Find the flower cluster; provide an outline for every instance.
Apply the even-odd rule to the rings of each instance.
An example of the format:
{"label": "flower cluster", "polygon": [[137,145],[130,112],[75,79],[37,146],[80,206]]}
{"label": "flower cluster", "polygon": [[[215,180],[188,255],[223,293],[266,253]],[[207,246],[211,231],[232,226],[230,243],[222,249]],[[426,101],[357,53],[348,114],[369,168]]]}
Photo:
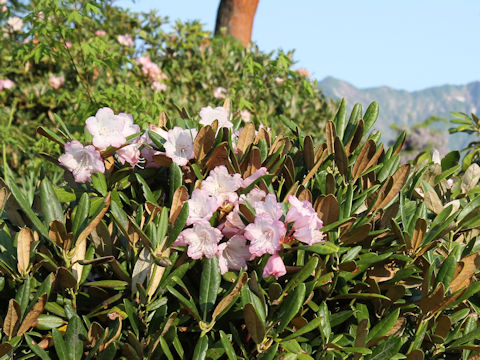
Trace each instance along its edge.
{"label": "flower cluster", "polygon": [[133,47],[134,45],[134,41],[131,36],[127,34],[122,34],[124,35],[118,35],[117,38],[118,42],[122,45],[128,47]]}
{"label": "flower cluster", "polygon": [[166,91],[166,85],[163,81],[168,78],[166,74],[162,72],[158,65],[152,61],[148,56],[144,56],[137,58],[136,63],[141,66],[142,72],[151,82],[151,86],[152,90],[157,91]]}
{"label": "flower cluster", "polygon": [[[301,201],[291,194],[288,198],[290,207],[286,214],[281,203],[277,202],[276,196],[255,187],[247,193],[241,193],[260,177],[267,174],[266,168],[260,168],[251,176],[243,180],[240,174],[230,174],[226,167],[222,165],[211,170],[209,176],[201,182],[200,187],[194,190],[189,200],[189,214],[186,224],[190,227],[182,231],[174,246],[187,246],[187,255],[193,259],[218,257],[221,273],[231,270],[238,270],[246,268],[247,262],[267,254],[271,254],[264,268],[263,277],[273,276],[277,278],[286,274],[286,268],[279,254],[285,245],[297,241],[311,245],[323,241],[323,234],[320,230],[323,225],[309,201]],[[242,205],[254,210],[254,222],[247,223],[241,211]]]}
{"label": "flower cluster", "polygon": [[5,89],[11,89],[13,88],[15,84],[12,80],[6,79],[0,79],[0,91],[3,91]]}
{"label": "flower cluster", "polygon": [[62,75],[57,76],[51,75],[48,80],[49,85],[53,87],[54,89],[58,89],[64,85],[65,83],[65,77]]}

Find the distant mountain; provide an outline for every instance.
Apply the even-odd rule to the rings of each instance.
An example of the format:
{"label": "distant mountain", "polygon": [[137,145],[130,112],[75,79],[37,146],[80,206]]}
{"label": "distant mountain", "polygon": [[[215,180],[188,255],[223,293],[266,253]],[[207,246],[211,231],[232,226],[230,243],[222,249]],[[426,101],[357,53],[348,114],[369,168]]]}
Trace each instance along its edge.
{"label": "distant mountain", "polygon": [[[428,88],[423,90],[410,92],[402,90],[397,90],[386,86],[360,89],[347,82],[332,77],[328,77],[319,82],[319,86],[327,96],[335,98],[345,98],[350,111],[356,102],[361,103],[365,110],[369,103],[375,100],[379,103],[380,110],[379,119],[375,127],[383,133],[385,142],[393,139],[394,133],[390,127],[392,123],[402,127],[407,127],[424,120],[433,115],[449,119],[452,111],[470,113],[477,113],[480,109],[480,81],[472,82],[466,85],[447,85]],[[458,149],[459,141],[463,144],[469,141],[463,136],[457,136],[449,138],[449,147]],[[448,125],[439,125],[435,126],[448,129]]]}

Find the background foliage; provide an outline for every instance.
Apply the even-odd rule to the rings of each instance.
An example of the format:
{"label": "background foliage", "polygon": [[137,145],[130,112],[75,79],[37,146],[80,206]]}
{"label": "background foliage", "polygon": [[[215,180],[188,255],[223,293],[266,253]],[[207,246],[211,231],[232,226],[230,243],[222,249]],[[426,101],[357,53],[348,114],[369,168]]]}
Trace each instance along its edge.
{"label": "background foliage", "polygon": [[[289,70],[291,60],[283,54],[274,59],[255,50],[244,50],[225,39],[209,39],[197,24],[176,24],[174,34],[159,32],[161,20],[151,15],[134,15],[105,4],[63,2],[57,7],[49,2],[37,2],[28,7],[9,7],[2,21],[17,12],[25,16],[25,31],[2,39],[1,59],[30,59],[16,66],[1,66],[2,77],[16,81],[15,89],[0,91],[4,137],[4,178],[0,186],[0,313],[2,324],[0,351],[2,358],[81,359],[155,358],[230,359],[477,359],[480,335],[477,325],[480,304],[477,271],[479,267],[479,185],[480,173],[474,146],[462,162],[458,150],[434,160],[427,154],[406,165],[400,162],[405,133],[388,147],[380,141],[380,133],[369,133],[379,114],[376,102],[364,111],[358,103],[348,115],[344,101],[331,121],[325,111],[325,101],[304,78]],[[223,163],[238,171],[266,166],[270,174],[255,183],[283,202],[291,194],[311,202],[324,223],[325,243],[310,246],[294,243],[282,252],[288,274],[278,279],[261,277],[266,257],[249,262],[248,270],[220,275],[215,259],[189,260],[183,248],[170,246],[184,227],[188,208],[179,201],[180,194],[188,195],[213,166]],[[249,124],[240,133],[241,152],[232,148],[231,134],[220,132],[215,136],[197,140],[196,160],[183,168],[173,164],[155,169],[131,168],[117,164],[109,173],[94,175],[92,184],[72,184],[60,169],[52,179],[38,178],[33,170],[20,187],[9,168],[39,149],[58,157],[59,150],[47,140],[33,140],[35,126],[44,125],[43,133],[62,142],[72,137],[87,141],[82,122],[102,105],[133,114],[137,123],[156,122],[164,109],[169,119],[162,118],[167,128],[179,125],[199,128],[197,112],[202,105],[222,103],[224,99],[211,100],[216,86],[224,86],[231,97],[236,126],[240,127],[239,109],[250,109],[257,129],[262,122],[275,128],[255,133]],[[154,93],[134,59],[147,52],[168,76],[166,92]],[[115,36],[127,33],[140,37],[136,49],[120,46]],[[459,131],[475,131],[478,119],[462,115]],[[66,81],[61,89],[47,86],[49,74],[64,74]],[[109,36],[92,36],[100,26]],[[248,208],[241,211],[247,221],[252,215]],[[43,168],[46,157],[34,161]],[[277,85],[276,76],[286,79],[282,85]],[[41,8],[46,20],[37,18]]]}

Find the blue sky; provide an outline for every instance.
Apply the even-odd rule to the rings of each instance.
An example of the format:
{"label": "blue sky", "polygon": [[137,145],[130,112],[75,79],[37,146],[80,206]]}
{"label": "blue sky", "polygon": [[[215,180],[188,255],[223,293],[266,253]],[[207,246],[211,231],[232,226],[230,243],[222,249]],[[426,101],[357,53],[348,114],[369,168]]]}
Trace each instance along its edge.
{"label": "blue sky", "polygon": [[[411,91],[444,84],[463,84],[480,79],[480,48],[479,44],[480,0],[332,0],[328,1],[314,0],[260,0],[255,20],[252,38],[263,51],[295,49],[296,67],[306,67],[313,77],[320,80],[327,76],[334,76],[362,88],[385,85]],[[119,0],[117,4],[138,11],[158,10],[158,14],[174,20],[179,19],[184,20],[199,19],[208,29],[213,31],[219,0]]]}

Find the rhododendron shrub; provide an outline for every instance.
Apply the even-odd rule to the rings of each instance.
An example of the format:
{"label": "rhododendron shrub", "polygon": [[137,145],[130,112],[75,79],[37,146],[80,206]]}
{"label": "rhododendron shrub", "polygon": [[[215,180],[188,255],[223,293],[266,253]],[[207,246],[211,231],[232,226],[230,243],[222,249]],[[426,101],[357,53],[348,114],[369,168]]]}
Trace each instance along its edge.
{"label": "rhododendron shrub", "polygon": [[[233,105],[228,119],[220,118],[225,124],[252,121],[258,125],[262,123],[278,128],[284,125],[279,119],[292,118],[305,125],[306,130],[318,132],[324,127],[327,102],[314,83],[292,70],[293,53],[264,54],[254,46],[246,49],[232,39],[215,38],[197,22],[169,24],[166,19],[156,14],[136,13],[118,7],[114,1],[73,1],[51,2],[47,0],[33,0],[22,2],[7,2],[5,11],[0,11],[0,26],[4,35],[0,37],[0,57],[3,61],[0,70],[0,119],[0,139],[9,154],[17,154],[6,158],[14,169],[28,167],[38,169],[40,161],[32,160],[31,151],[52,152],[57,145],[35,139],[35,130],[40,126],[64,131],[63,124],[69,124],[73,136],[82,143],[90,138],[82,131],[85,119],[104,106],[120,112],[135,114],[137,123],[143,128],[154,122],[164,110],[173,116],[177,107],[184,107],[197,115],[203,107],[219,108],[227,97]],[[278,86],[275,77],[283,78],[283,83]],[[213,121],[211,113],[204,121]]]}
{"label": "rhododendron shrub", "polygon": [[[459,153],[425,155],[405,165],[400,162],[405,135],[387,147],[372,127],[380,111],[374,102],[364,111],[357,103],[349,117],[342,102],[335,116],[327,117],[321,95],[304,75],[290,70],[292,62],[288,54],[264,55],[254,47],[243,49],[231,40],[212,38],[196,23],[178,24],[166,33],[162,28],[163,20],[155,15],[132,14],[104,2],[38,1],[29,3],[1,2],[0,24],[7,35],[1,39],[0,139],[3,143],[0,189],[0,359],[255,359],[475,359],[480,345],[477,327],[479,295],[479,180],[478,151],[472,149],[462,161]],[[29,152],[41,171],[22,172],[22,151]],[[468,119],[469,131],[476,131],[478,119],[461,117],[461,131]]]}
{"label": "rhododendron shrub", "polygon": [[[0,185],[0,224],[1,314],[4,321],[1,355],[15,358],[22,354],[36,354],[44,358],[61,358],[70,353],[91,358],[287,358],[328,359],[426,356],[469,356],[476,345],[476,302],[480,288],[477,281],[478,203],[480,168],[473,162],[462,172],[458,153],[432,157],[426,166],[399,163],[404,137],[386,149],[376,133],[369,133],[379,111],[375,102],[364,113],[357,104],[348,121],[343,109],[327,125],[324,142],[319,145],[290,123],[292,137],[252,123],[231,122],[233,105],[227,100],[221,109],[205,104],[195,113],[180,108],[174,113],[162,113],[153,123],[138,123],[139,113],[105,107],[94,109],[83,118],[85,138],[76,137],[66,124],[61,132],[39,131],[46,139],[60,145],[59,152],[41,155],[64,175],[56,184],[43,177],[30,199],[28,189],[21,189],[10,174]],[[203,124],[205,109],[226,115]]]}

